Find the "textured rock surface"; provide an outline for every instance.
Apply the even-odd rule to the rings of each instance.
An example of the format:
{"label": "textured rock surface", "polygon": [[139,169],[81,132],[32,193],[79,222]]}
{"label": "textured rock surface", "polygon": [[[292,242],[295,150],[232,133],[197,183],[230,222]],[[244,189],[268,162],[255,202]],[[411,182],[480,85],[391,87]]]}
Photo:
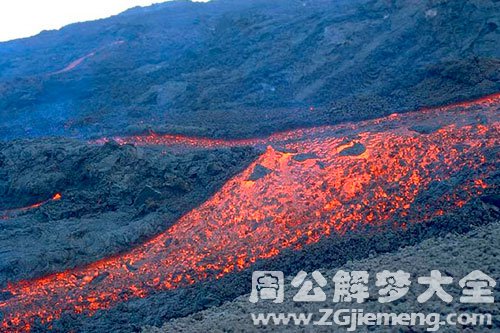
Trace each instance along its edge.
{"label": "textured rock surface", "polygon": [[287,0],[216,0],[208,3],[172,2],[142,9],[135,9],[110,19],[68,26],[60,31],[43,33],[33,38],[0,44],[0,139],[5,138],[58,134],[78,137],[104,136],[153,130],[205,136],[256,136],[290,128],[378,117],[396,112],[471,98],[500,91],[500,41],[500,2],[491,0],[424,1],[346,0],[291,1]]}
{"label": "textured rock surface", "polygon": [[[64,139],[45,139],[33,141],[23,140],[0,144],[0,218],[0,244],[0,285],[7,281],[31,278],[84,264],[125,250],[166,229],[183,214],[204,201],[231,176],[239,171],[257,155],[252,148],[237,148],[191,152],[183,154],[166,153],[160,149],[151,149],[111,143],[100,146]],[[32,205],[50,198],[60,192],[61,198],[56,201],[50,201],[41,206],[16,212],[16,208]],[[4,216],[6,210],[15,212],[10,216]]]}

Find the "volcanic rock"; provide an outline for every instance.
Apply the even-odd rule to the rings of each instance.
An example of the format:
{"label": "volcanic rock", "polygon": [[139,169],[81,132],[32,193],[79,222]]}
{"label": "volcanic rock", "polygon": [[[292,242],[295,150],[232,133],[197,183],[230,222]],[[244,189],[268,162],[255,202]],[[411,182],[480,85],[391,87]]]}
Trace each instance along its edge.
{"label": "volcanic rock", "polygon": [[148,201],[155,201],[160,199],[162,194],[162,193],[148,185],[146,185],[137,196],[135,200],[135,205],[139,206],[147,202]]}
{"label": "volcanic rock", "polygon": [[[357,0],[349,1],[328,0],[306,1],[274,0],[271,7],[268,0],[210,1],[203,4],[187,1],[175,1],[144,8],[136,8],[109,19],[72,25],[56,31],[45,32],[34,37],[0,44],[0,138],[37,137],[47,135],[68,135],[82,137],[95,137],[125,132],[132,134],[152,129],[160,132],[202,136],[238,137],[268,134],[286,129],[373,118],[422,106],[434,106],[500,91],[499,1],[454,1]],[[84,59],[76,68],[60,72],[76,59]]]}
{"label": "volcanic rock", "polygon": [[295,155],[292,157],[295,161],[302,162],[311,159],[317,159],[318,157],[317,155],[309,153],[303,153]]}
{"label": "volcanic rock", "polygon": [[356,143],[352,146],[344,149],[338,154],[341,156],[358,156],[362,154],[366,151],[366,147],[362,144],[360,143]]}
{"label": "volcanic rock", "polygon": [[[222,149],[215,151],[198,151],[196,159],[190,154],[181,155],[163,154],[160,150],[121,145],[112,142],[101,146],[68,139],[45,139],[12,141],[0,144],[0,154],[3,166],[0,170],[0,216],[5,216],[3,210],[21,208],[50,199],[57,193],[62,193],[62,200],[51,201],[37,208],[23,210],[5,220],[0,220],[2,250],[0,254],[0,285],[5,282],[32,278],[88,263],[127,249],[166,228],[183,214],[205,200],[231,176],[252,161],[257,153],[253,148]],[[210,174],[205,170],[207,163],[217,163],[221,169],[216,175]],[[185,180],[189,170],[198,170],[198,177],[194,180]]]}
{"label": "volcanic rock", "polygon": [[425,125],[415,125],[409,128],[411,130],[417,132],[421,134],[429,134],[434,132],[438,130],[442,127],[438,124],[427,124]]}
{"label": "volcanic rock", "polygon": [[263,166],[259,164],[257,164],[254,169],[252,173],[249,177],[248,180],[251,181],[256,181],[264,177],[272,172],[272,170]]}

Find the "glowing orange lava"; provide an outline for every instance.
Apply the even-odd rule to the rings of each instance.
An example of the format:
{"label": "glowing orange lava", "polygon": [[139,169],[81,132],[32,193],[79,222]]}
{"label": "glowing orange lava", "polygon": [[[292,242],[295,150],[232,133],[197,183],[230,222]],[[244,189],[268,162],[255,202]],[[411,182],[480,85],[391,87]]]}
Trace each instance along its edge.
{"label": "glowing orange lava", "polygon": [[[498,157],[491,154],[500,142],[499,95],[479,102],[395,115],[364,122],[282,133],[263,139],[236,141],[182,139],[184,143],[202,147],[207,143],[222,146],[249,144],[270,144],[264,153],[245,170],[231,179],[207,201],[181,218],[175,225],[155,238],[125,254],[106,259],[87,266],[38,279],[10,284],[4,291],[13,296],[0,303],[0,310],[5,315],[1,325],[4,331],[26,331],[37,317],[43,322],[51,322],[65,312],[90,314],[132,298],[145,297],[153,291],[177,288],[246,268],[259,259],[273,257],[288,248],[299,248],[332,234],[343,234],[349,230],[369,226],[373,228],[388,226],[397,227],[420,222],[456,209],[488,188],[489,177],[498,169]],[[433,184],[448,182],[452,184],[444,195],[430,200],[419,200]],[[268,171],[254,177],[256,167]],[[146,144],[147,140],[138,139],[135,143]],[[427,126],[433,130],[422,131]]]}
{"label": "glowing orange lava", "polygon": [[38,208],[52,201],[58,201],[62,199],[62,197],[60,193],[55,193],[51,199],[45,200],[41,202],[36,203],[29,206],[13,209],[7,210],[2,212],[3,215],[2,215],[1,219],[7,219],[20,213],[28,211],[33,209]]}
{"label": "glowing orange lava", "polygon": [[[400,117],[402,114],[395,113],[387,117],[374,120],[352,123],[345,123],[341,125],[320,127],[280,132],[264,138],[238,139],[229,140],[221,139],[215,139],[203,137],[191,137],[182,135],[150,133],[146,135],[138,135],[121,137],[103,138],[92,141],[92,143],[103,144],[110,141],[114,141],[120,144],[132,144],[140,146],[145,146],[158,145],[170,147],[189,148],[214,148],[244,146],[266,146],[270,144],[281,144],[291,140],[306,139],[322,131],[337,131],[336,135],[349,134],[349,131],[355,131],[364,126],[368,126],[373,127],[374,124],[391,122],[395,118],[401,118],[402,121],[406,117]],[[425,108],[419,111],[421,113],[428,113],[432,114],[439,110],[440,112],[461,108],[486,107],[497,104],[500,100],[500,92],[480,98],[476,100],[461,102],[433,109]],[[407,120],[412,120],[410,116]],[[412,125],[408,122],[408,126]]]}

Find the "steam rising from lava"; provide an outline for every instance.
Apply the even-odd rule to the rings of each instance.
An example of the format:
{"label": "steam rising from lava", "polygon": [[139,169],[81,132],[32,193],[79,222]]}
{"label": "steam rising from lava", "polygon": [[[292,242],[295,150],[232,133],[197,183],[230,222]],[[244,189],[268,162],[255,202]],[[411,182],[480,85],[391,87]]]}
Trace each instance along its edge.
{"label": "steam rising from lava", "polygon": [[[297,249],[332,234],[343,234],[353,229],[381,230],[385,227],[402,227],[409,223],[418,223],[462,206],[489,186],[488,179],[499,166],[494,150],[499,145],[500,131],[498,108],[500,99],[498,95],[471,103],[396,115],[364,122],[282,133],[266,139],[236,141],[181,139],[190,146],[232,146],[244,144],[269,145],[263,154],[244,171],[231,179],[205,203],[185,215],[172,228],[125,254],[97,262],[88,266],[52,275],[39,279],[11,284],[4,291],[12,296],[0,304],[0,311],[4,313],[2,329],[12,331],[28,331],[35,318],[47,323],[57,318],[65,311],[90,315],[100,309],[105,309],[131,298],[145,297],[153,291],[177,288],[247,268],[258,259],[274,257],[286,248]],[[419,200],[437,182],[452,184],[442,196],[428,200]],[[136,137],[121,140],[143,144],[150,143],[147,137]],[[151,143],[173,145],[170,137],[163,141],[156,135]]]}

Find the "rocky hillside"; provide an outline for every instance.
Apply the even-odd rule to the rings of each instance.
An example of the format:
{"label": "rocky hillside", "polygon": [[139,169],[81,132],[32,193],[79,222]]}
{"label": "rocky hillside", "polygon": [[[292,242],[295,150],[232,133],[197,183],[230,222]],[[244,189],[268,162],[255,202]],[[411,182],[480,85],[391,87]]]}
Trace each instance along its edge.
{"label": "rocky hillside", "polygon": [[[36,140],[16,140],[0,145],[0,288],[8,281],[31,278],[85,264],[129,249],[168,228],[186,212],[203,202],[230,177],[237,173],[254,159],[257,154],[253,148],[238,148],[196,151],[179,154],[153,149],[111,143],[100,146],[90,145],[73,140],[52,138]],[[45,200],[53,197],[57,192],[58,200]]]}
{"label": "rocky hillside", "polygon": [[215,0],[208,3],[176,1],[145,8],[137,8],[108,19],[68,26],[58,31],[44,32],[35,37],[0,44],[0,139],[54,135],[88,138],[114,134],[135,133],[150,130],[196,135],[227,137],[256,136],[283,129],[375,117],[395,112],[475,97],[500,90],[500,3],[493,0],[452,1],[362,0],[275,0]]}

